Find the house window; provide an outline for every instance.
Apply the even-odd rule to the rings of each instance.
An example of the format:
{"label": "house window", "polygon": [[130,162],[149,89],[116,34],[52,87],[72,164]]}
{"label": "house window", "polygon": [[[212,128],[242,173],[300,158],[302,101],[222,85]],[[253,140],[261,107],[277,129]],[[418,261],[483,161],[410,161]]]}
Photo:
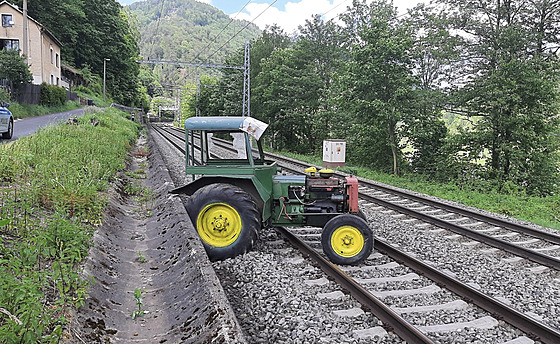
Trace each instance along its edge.
{"label": "house window", "polygon": [[56,85],[59,86],[60,86],[60,81],[59,77],[56,77]]}
{"label": "house window", "polygon": [[3,14],[1,15],[2,23],[2,27],[11,27],[14,25],[13,16],[12,14]]}
{"label": "house window", "polygon": [[19,50],[19,40],[3,39],[1,40],[0,41],[0,49],[11,50]]}
{"label": "house window", "polygon": [[55,60],[56,64],[56,67],[59,67],[59,55],[60,54],[56,53],[56,62]]}
{"label": "house window", "polygon": [[[54,52],[52,46],[50,48],[50,60],[51,64],[54,64]],[[51,83],[52,85],[52,82]]]}
{"label": "house window", "polygon": [[50,78],[50,84],[53,85],[54,83],[54,77],[51,73]]}

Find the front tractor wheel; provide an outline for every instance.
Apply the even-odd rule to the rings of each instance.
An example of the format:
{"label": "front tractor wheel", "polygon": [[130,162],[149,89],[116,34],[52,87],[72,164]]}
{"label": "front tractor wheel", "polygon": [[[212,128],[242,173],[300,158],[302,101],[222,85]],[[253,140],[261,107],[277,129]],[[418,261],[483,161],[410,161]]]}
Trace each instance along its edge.
{"label": "front tractor wheel", "polygon": [[343,214],[333,218],[326,223],[322,231],[321,240],[324,254],[334,263],[344,265],[358,264],[364,260],[370,255],[373,248],[373,234],[366,221],[357,216],[349,214]]}
{"label": "front tractor wheel", "polygon": [[219,183],[205,186],[195,192],[187,201],[186,205],[189,216],[199,235],[210,260],[213,261],[231,258],[244,253],[251,249],[257,237],[257,232],[260,227],[260,216],[255,203],[249,194],[237,186]]}

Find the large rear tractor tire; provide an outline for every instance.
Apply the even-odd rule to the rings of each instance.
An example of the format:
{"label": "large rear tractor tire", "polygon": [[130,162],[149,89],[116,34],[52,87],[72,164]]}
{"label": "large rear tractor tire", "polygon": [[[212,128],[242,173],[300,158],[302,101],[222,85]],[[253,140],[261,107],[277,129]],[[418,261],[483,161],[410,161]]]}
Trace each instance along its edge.
{"label": "large rear tractor tire", "polygon": [[333,218],[326,223],[323,229],[321,239],[323,251],[330,261],[336,264],[347,265],[359,264],[367,258],[371,254],[373,247],[373,233],[366,221],[355,215],[347,214],[343,214]]}
{"label": "large rear tractor tire", "polygon": [[260,228],[261,218],[254,201],[250,195],[239,187],[229,184],[218,183],[208,185],[197,190],[192,196],[187,199],[186,206],[189,216],[199,235],[206,251],[211,261],[221,260],[234,257],[243,254],[251,249],[257,238],[257,232]]}

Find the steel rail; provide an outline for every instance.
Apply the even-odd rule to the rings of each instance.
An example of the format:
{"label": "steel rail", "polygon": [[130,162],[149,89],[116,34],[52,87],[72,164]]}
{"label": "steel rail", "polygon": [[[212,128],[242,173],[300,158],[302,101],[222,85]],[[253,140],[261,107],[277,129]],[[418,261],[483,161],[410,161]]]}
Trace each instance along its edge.
{"label": "steel rail", "polygon": [[332,278],[345,289],[364,306],[366,307],[387,326],[393,329],[397,335],[408,343],[434,343],[433,341],[403,318],[397,313],[374,296],[336,266],[328,261],[312,248],[286,229],[281,227],[277,229],[290,243],[306,255],[313,259],[326,274]]}
{"label": "steel rail", "polygon": [[182,153],[185,154],[185,151],[184,142],[183,140],[183,145],[181,145],[171,140],[165,135],[164,134],[165,131],[159,126],[157,125],[148,125],[153,129],[160,135],[176,148]]}
{"label": "steel rail", "polygon": [[536,320],[466,284],[455,278],[446,274],[427,264],[403,252],[383,241],[376,238],[374,242],[374,249],[386,254],[393,259],[400,262],[463,298],[472,302],[492,314],[519,329],[527,333],[537,337],[544,343],[560,343],[560,331]]}
{"label": "steel rail", "polygon": [[380,189],[386,192],[416,201],[427,205],[473,218],[496,226],[515,231],[556,244],[560,244],[560,235],[555,234],[532,228],[528,226],[514,223],[510,221],[487,215],[485,215],[469,210],[452,205],[429,199],[403,191],[390,188],[382,185],[378,185],[359,178],[360,184],[369,186],[376,189]]}
{"label": "steel rail", "polygon": [[360,198],[378,204],[382,206],[435,225],[465,236],[470,238],[530,260],[560,271],[560,259],[540,253],[536,251],[518,246],[497,238],[475,231],[417,211],[365,194],[360,193]]}
{"label": "steel rail", "polygon": [[[156,130],[163,138],[169,142],[178,149],[181,153],[185,154],[185,137],[172,132],[172,130],[181,132],[181,130],[174,127],[168,127],[164,126],[154,125],[153,128],[157,128]],[[166,133],[177,139],[181,140],[181,145],[176,143],[168,136],[163,133]],[[191,159],[197,165],[202,164],[192,156]],[[211,157],[219,158],[219,156],[213,153],[210,153]],[[200,147],[195,145],[195,149],[200,151]],[[184,133],[184,129],[182,132]],[[217,145],[220,146],[222,145]]]}

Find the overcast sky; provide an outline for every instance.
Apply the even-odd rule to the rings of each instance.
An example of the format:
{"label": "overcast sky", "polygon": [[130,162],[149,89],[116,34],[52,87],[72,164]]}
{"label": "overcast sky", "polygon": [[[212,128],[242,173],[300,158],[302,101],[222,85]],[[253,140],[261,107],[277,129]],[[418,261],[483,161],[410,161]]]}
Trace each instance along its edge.
{"label": "overcast sky", "polygon": [[[254,23],[262,29],[269,25],[276,23],[288,33],[296,30],[299,25],[303,25],[305,21],[315,14],[325,15],[325,19],[330,19],[336,16],[352,3],[352,0],[277,0],[272,7],[268,8],[275,0],[196,0],[198,1],[210,4],[220,9],[225,13],[236,19],[241,19],[252,21],[258,16]],[[394,3],[401,13],[412,7],[423,0],[394,0]],[[118,0],[121,4],[125,5],[140,0]]]}

